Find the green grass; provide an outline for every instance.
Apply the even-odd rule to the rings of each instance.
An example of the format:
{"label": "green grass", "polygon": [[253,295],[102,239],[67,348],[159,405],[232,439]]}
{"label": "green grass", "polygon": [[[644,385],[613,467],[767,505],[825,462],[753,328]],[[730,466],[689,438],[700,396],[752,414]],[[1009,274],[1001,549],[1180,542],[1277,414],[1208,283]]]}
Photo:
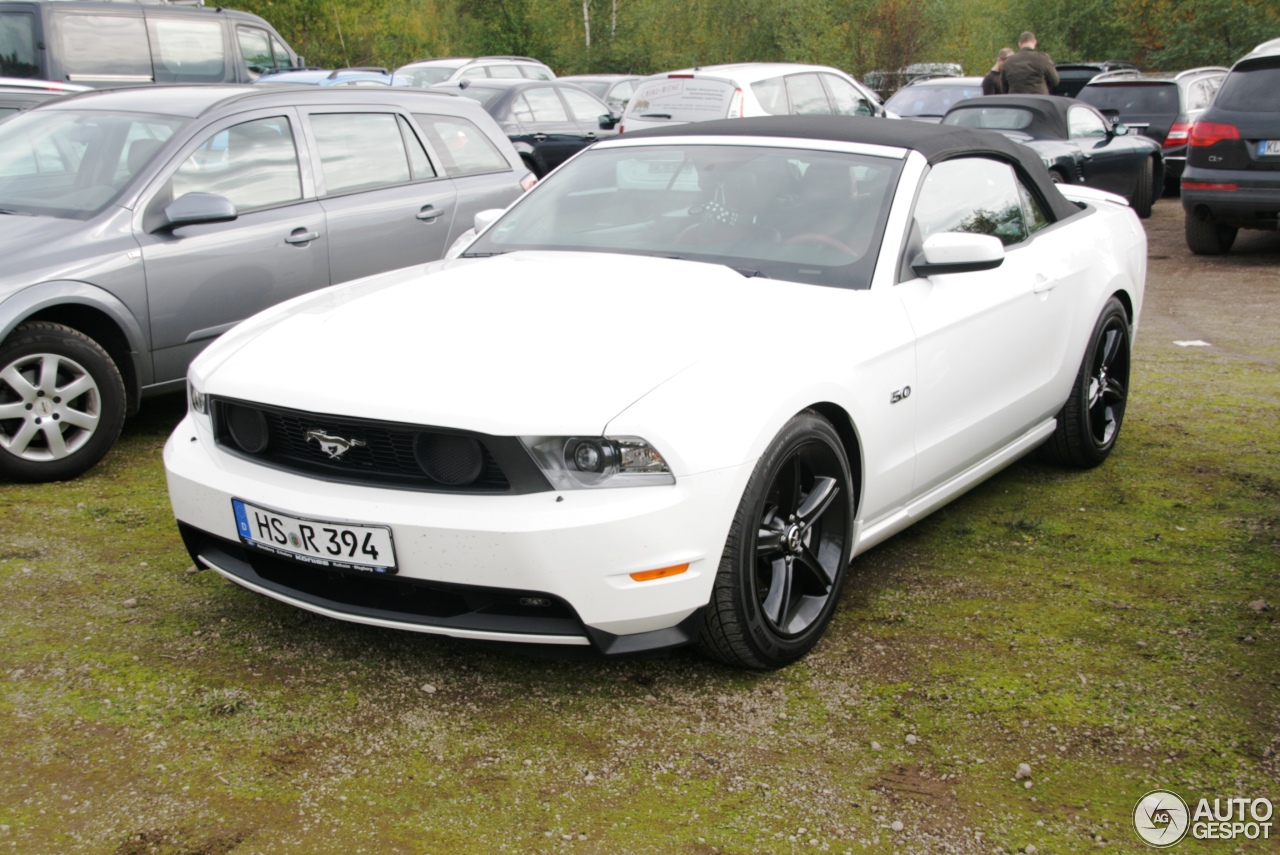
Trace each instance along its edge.
{"label": "green grass", "polygon": [[[0,852],[207,853],[230,852],[670,852],[913,851],[1080,850],[1143,851],[1128,823],[1132,806],[1147,789],[1169,787],[1185,796],[1277,796],[1278,612],[1249,609],[1260,597],[1280,606],[1280,390],[1275,365],[1139,343],[1132,402],[1119,449],[1102,468],[1080,473],[1023,461],[859,560],[827,639],[803,663],[765,676],[727,670],[686,651],[646,661],[555,661],[326,620],[241,591],[208,572],[192,573],[169,513],[159,450],[182,402],[150,402],[106,462],[78,482],[0,488],[0,725]],[[1237,846],[1186,841],[1179,850],[1226,852]],[[1033,766],[1032,788],[1013,778],[1022,761]],[[1244,851],[1275,851],[1275,844],[1245,843]]]}

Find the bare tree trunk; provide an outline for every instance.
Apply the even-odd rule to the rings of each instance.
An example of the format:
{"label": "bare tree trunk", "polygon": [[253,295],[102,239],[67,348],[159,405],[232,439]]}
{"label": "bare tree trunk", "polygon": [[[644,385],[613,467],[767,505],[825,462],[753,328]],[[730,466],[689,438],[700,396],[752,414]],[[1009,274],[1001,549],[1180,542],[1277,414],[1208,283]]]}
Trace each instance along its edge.
{"label": "bare tree trunk", "polygon": [[583,0],[582,8],[583,12],[585,44],[588,49],[591,44],[591,37],[589,13],[589,0]]}
{"label": "bare tree trunk", "polygon": [[611,29],[610,35],[612,39],[616,35],[617,17],[618,0],[612,0]]}

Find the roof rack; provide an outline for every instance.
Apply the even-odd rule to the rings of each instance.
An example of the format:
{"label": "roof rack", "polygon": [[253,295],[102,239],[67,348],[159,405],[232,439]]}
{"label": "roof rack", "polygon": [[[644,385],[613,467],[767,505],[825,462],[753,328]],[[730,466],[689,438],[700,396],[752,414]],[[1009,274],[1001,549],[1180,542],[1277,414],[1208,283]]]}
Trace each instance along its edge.
{"label": "roof rack", "polygon": [[525,61],[543,64],[540,60],[525,56],[497,55],[485,56],[477,57],[471,61],[482,60],[502,60]]}
{"label": "roof rack", "polygon": [[1184,70],[1174,75],[1175,80],[1196,74],[1202,73],[1217,72],[1227,73],[1230,69],[1220,66],[1205,66]]}

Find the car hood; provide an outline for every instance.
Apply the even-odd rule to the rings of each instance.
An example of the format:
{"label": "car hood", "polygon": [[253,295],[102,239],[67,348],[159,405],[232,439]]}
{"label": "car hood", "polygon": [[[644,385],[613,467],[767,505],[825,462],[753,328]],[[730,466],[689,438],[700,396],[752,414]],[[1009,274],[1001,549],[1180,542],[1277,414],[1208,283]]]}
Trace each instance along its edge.
{"label": "car hood", "polygon": [[196,361],[191,374],[207,394],[314,412],[466,429],[498,435],[600,433],[610,419],[714,349],[748,347],[782,299],[828,289],[748,278],[724,266],[679,260],[595,253],[522,252],[481,260],[461,259],[390,273],[322,291],[264,313],[227,334]]}

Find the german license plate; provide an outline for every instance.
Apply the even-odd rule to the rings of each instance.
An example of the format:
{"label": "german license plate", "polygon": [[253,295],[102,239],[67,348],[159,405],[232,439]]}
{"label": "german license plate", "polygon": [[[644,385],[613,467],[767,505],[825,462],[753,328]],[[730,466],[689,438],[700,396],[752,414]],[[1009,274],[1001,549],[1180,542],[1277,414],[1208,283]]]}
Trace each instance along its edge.
{"label": "german license plate", "polygon": [[1280,156],[1280,140],[1261,140],[1259,143],[1259,156]]}
{"label": "german license plate", "polygon": [[256,506],[237,499],[231,499],[239,536],[246,545],[322,568],[359,571],[381,574],[395,574],[396,562],[390,528],[383,526],[363,526],[302,519]]}

